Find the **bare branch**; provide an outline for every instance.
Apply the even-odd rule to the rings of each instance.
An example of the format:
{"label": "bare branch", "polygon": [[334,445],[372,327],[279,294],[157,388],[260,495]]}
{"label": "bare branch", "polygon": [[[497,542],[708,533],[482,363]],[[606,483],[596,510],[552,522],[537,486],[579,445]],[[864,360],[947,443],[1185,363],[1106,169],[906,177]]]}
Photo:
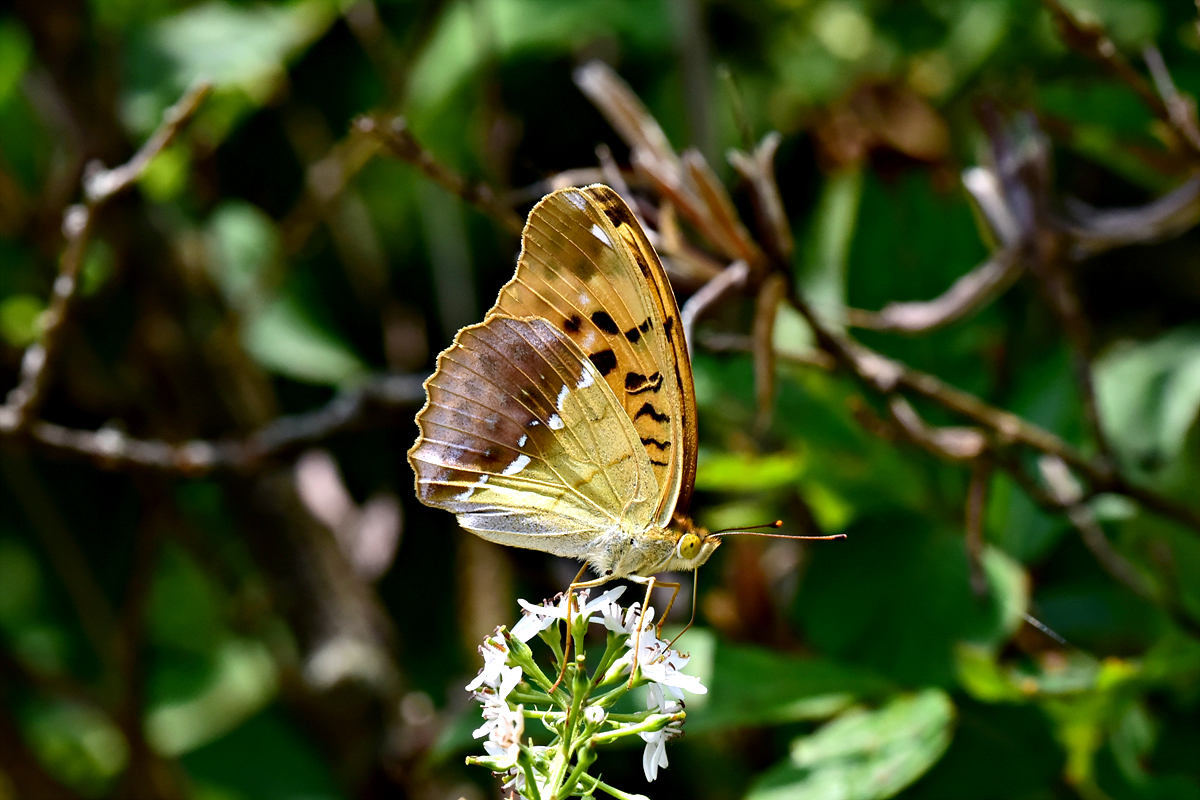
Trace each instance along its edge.
{"label": "bare branch", "polygon": [[[1194,108],[1190,109],[1190,116],[1186,119],[1177,117],[1181,111],[1163,91],[1173,90],[1173,85],[1162,81],[1160,75],[1155,78],[1161,83],[1157,90],[1121,55],[1103,27],[1095,22],[1083,22],[1057,0],[1041,0],[1050,11],[1061,35],[1067,45],[1091,58],[1125,83],[1137,94],[1151,111],[1170,126],[1190,148],[1193,156],[1200,155],[1200,137],[1197,133]],[[1157,66],[1150,63],[1151,55],[1147,63],[1153,73]],[[1165,65],[1160,72],[1165,75]]]}
{"label": "bare branch", "polygon": [[397,375],[380,377],[338,396],[325,406],[314,411],[280,418],[243,439],[211,441],[199,440],[177,443],[131,437],[114,427],[94,431],[73,429],[47,422],[38,421],[28,430],[31,443],[44,453],[75,458],[84,457],[105,470],[142,469],[172,472],[195,476],[221,471],[251,471],[324,440],[335,434],[377,423],[376,412],[402,409],[407,411],[421,404],[425,396],[421,376]]}
{"label": "bare branch", "polygon": [[15,434],[27,428],[38,411],[51,370],[62,344],[63,336],[78,290],[78,278],[85,257],[97,211],[115,195],[127,189],[138,179],[155,156],[172,143],[179,132],[191,119],[212,90],[210,84],[198,84],[165,112],[160,126],[125,164],[106,171],[97,161],[88,165],[83,182],[84,202],[67,208],[63,216],[62,228],[66,243],[48,307],[43,316],[43,328],[40,341],[29,346],[23,355],[18,385],[9,392],[5,402],[0,408],[0,436]]}
{"label": "bare branch", "polygon": [[999,296],[1019,278],[1022,272],[1022,266],[1014,251],[1005,249],[998,252],[958,280],[938,298],[927,301],[887,303],[879,313],[848,308],[847,321],[851,326],[875,330],[909,334],[923,333],[938,329],[971,315]]}
{"label": "bare branch", "polygon": [[1141,206],[1126,208],[1097,209],[1075,198],[1064,198],[1070,217],[1063,222],[1063,230],[1072,240],[1070,255],[1075,262],[1129,244],[1149,244],[1178,236],[1195,226],[1200,220],[1200,176],[1195,176],[1153,201]]}
{"label": "bare branch", "polygon": [[984,513],[986,505],[988,487],[993,469],[992,461],[987,458],[979,458],[974,462],[968,487],[965,512],[965,532],[964,543],[969,565],[972,590],[977,597],[984,598],[989,590],[981,559],[984,546]]}
{"label": "bare branch", "polygon": [[1113,471],[1107,460],[1090,460],[1074,447],[1054,434],[1010,412],[992,406],[975,396],[948,385],[938,378],[881,355],[844,335],[826,327],[799,295],[793,292],[788,299],[806,319],[816,335],[819,346],[872,390],[884,395],[906,391],[922,397],[962,416],[987,430],[999,446],[1019,444],[1045,454],[1058,457],[1087,480],[1091,493],[1114,492],[1135,499],[1148,509],[1200,531],[1200,511],[1132,483]]}
{"label": "bare branch", "polygon": [[757,411],[756,426],[761,431],[765,431],[770,422],[776,387],[774,334],[775,322],[779,306],[787,294],[787,281],[780,273],[774,273],[762,282],[757,296],[753,327],[755,388]]}
{"label": "bare branch", "polygon": [[888,409],[893,421],[898,425],[908,439],[945,459],[953,461],[974,461],[986,452],[988,444],[986,439],[977,429],[965,427],[932,427],[925,422],[907,400],[894,394],[888,401]]}
{"label": "bare branch", "polygon": [[367,116],[356,118],[354,125],[356,131],[377,138],[392,155],[415,166],[439,185],[498,221],[511,232],[520,235],[524,222],[512,209],[501,201],[497,192],[484,182],[471,182],[437,160],[413,135],[402,117],[396,117],[386,123]]}
{"label": "bare branch", "polygon": [[680,316],[690,357],[694,351],[695,343],[695,326],[701,316],[724,298],[730,291],[743,289],[749,276],[749,268],[743,261],[735,261],[705,284],[685,302],[680,312]]}
{"label": "bare branch", "polygon": [[751,154],[735,149],[727,153],[728,160],[747,183],[760,230],[772,259],[777,263],[790,263],[794,247],[793,237],[779,191],[774,168],[774,158],[782,137],[776,130],[766,135]]}

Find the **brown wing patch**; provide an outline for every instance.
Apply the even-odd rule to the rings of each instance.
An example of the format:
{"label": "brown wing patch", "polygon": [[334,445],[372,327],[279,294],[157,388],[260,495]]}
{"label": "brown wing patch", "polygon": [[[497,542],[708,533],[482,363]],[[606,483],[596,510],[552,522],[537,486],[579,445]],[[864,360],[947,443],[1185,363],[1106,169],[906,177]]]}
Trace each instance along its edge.
{"label": "brown wing patch", "polygon": [[[638,465],[639,442],[617,402],[576,347],[545,320],[491,316],[483,323],[461,330],[453,345],[439,357],[437,370],[426,383],[428,402],[416,418],[422,434],[408,456],[417,477],[417,495],[422,502],[456,512],[465,526],[493,539],[522,531],[543,537],[554,532],[582,531],[579,525],[561,519],[615,519],[633,505],[653,503],[658,494],[648,467]],[[555,526],[538,523],[539,514],[555,516]]]}

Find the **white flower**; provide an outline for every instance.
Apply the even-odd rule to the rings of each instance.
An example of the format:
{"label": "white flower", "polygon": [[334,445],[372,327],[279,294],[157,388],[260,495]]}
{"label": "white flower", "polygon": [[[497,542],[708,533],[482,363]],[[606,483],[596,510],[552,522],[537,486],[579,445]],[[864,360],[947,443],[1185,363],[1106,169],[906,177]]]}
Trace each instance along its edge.
{"label": "white flower", "polygon": [[515,760],[524,730],[524,720],[523,707],[519,705],[512,708],[500,702],[488,702],[483,707],[484,724],[473,732],[474,739],[488,736],[488,742],[484,742],[487,753],[494,756],[503,754]]}
{"label": "white flower", "polygon": [[669,726],[652,733],[639,733],[640,737],[647,743],[643,756],[643,769],[647,781],[655,781],[659,767],[665,768],[669,765],[665,747],[667,741],[672,734]]}
{"label": "white flower", "polygon": [[[647,744],[643,755],[643,768],[648,782],[656,779],[658,767],[666,768],[668,763],[665,747],[667,741],[682,733],[681,722],[672,722],[660,730],[649,733],[638,733]],[[674,714],[682,710],[683,704],[680,700],[667,697],[663,687],[652,682],[647,688],[647,707],[663,714]]]}
{"label": "white flower", "polygon": [[[522,599],[517,600],[525,610],[525,615],[512,629],[512,635],[525,643],[560,620],[566,620],[568,616],[567,603],[571,592],[562,595],[557,603],[551,601],[540,606],[536,606]],[[588,590],[581,590],[575,595],[583,606],[570,614],[572,618],[585,617],[606,606],[624,593],[625,587],[621,586],[604,592],[593,601],[587,601]]]}
{"label": "white flower", "polygon": [[667,697],[663,690],[663,687],[656,683],[652,683],[647,686],[647,707],[650,709],[657,709],[658,712],[664,714],[674,714],[681,710],[683,706],[681,699],[672,697]]}
{"label": "white flower", "polygon": [[475,692],[483,686],[493,689],[495,698],[504,699],[521,680],[523,673],[519,666],[507,666],[508,651],[502,640],[498,641],[489,637],[479,649],[484,659],[484,665],[477,676],[465,687],[467,691]]}
{"label": "white flower", "polygon": [[[652,641],[646,646],[639,648],[638,663],[644,678],[663,687],[670,695],[679,700],[683,699],[681,689],[696,694],[705,694],[707,690],[698,677],[680,672],[691,658],[669,648],[668,644],[651,636]],[[643,631],[643,637],[648,635]]]}

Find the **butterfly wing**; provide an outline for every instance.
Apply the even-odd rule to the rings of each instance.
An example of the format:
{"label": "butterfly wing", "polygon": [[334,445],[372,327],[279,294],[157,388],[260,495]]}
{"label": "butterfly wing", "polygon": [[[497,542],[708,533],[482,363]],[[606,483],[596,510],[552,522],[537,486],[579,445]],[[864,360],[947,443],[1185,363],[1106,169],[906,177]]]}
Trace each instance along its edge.
{"label": "butterfly wing", "polygon": [[408,456],[417,477],[417,495],[423,503],[456,512],[461,525],[486,539],[508,545],[543,550],[558,555],[586,559],[598,533],[626,526],[642,529],[650,526],[658,498],[657,483],[637,432],[597,368],[569,338],[542,319],[517,319],[492,313],[483,323],[460,330],[453,345],[439,356],[437,369],[426,382],[428,401],[417,417],[421,434]]}
{"label": "butterfly wing", "polygon": [[635,217],[619,195],[604,185],[581,189],[569,188],[551,193],[532,209],[522,237],[523,246],[514,278],[502,290],[492,313],[544,318],[575,342],[602,376],[632,423],[652,468],[658,489],[654,520],[664,527],[676,511],[685,512],[694,484],[697,451],[695,402],[691,371],[676,301],[663,267]]}

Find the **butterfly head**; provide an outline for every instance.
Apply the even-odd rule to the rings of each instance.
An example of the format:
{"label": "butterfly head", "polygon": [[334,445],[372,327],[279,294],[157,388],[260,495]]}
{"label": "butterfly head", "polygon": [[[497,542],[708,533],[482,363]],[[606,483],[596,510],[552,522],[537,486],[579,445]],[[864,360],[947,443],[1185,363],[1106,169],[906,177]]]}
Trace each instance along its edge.
{"label": "butterfly head", "polygon": [[688,517],[676,516],[670,529],[677,537],[670,561],[662,571],[677,571],[694,570],[705,563],[720,544],[720,538],[697,526]]}

